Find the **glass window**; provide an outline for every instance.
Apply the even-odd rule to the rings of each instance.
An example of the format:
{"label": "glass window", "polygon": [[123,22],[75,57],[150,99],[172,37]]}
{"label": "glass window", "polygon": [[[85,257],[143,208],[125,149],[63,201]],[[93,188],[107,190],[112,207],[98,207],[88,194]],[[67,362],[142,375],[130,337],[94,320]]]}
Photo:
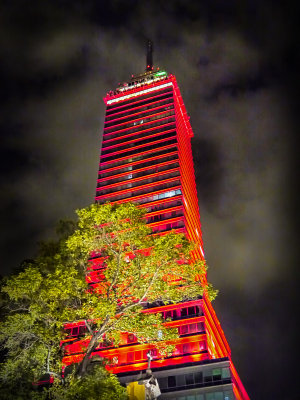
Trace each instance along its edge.
{"label": "glass window", "polygon": [[183,334],[187,334],[188,332],[188,326],[186,325],[182,326],[180,328],[180,333]]}
{"label": "glass window", "polygon": [[73,327],[72,330],[72,336],[77,336],[79,332],[79,327]]}
{"label": "glass window", "polygon": [[204,331],[205,330],[204,327],[204,323],[202,322],[198,323],[197,324],[197,331],[200,332]]}
{"label": "glass window", "polygon": [[158,378],[158,382],[161,389],[167,388],[168,386],[168,378],[166,377],[162,378]]}
{"label": "glass window", "polygon": [[198,352],[199,350],[199,343],[197,342],[192,342],[191,345],[191,351],[194,352]]}
{"label": "glass window", "polygon": [[231,391],[224,391],[224,400],[232,400],[234,399],[233,394],[233,392]]}
{"label": "glass window", "polygon": [[204,395],[202,394],[197,394],[195,397],[196,400],[204,400]]}
{"label": "glass window", "polygon": [[183,317],[187,316],[187,308],[182,308],[181,311],[181,316]]}
{"label": "glass window", "polygon": [[79,328],[79,335],[83,335],[85,333],[86,329],[85,325],[81,325]]}
{"label": "glass window", "polygon": [[213,380],[216,381],[220,380],[222,379],[221,372],[221,368],[217,368],[219,369],[213,369],[212,372]]}
{"label": "glass window", "polygon": [[176,385],[177,387],[181,387],[186,385],[185,376],[183,375],[177,375],[176,378]]}
{"label": "glass window", "polygon": [[195,315],[195,308],[193,305],[192,307],[188,307],[188,315],[190,316]]}
{"label": "glass window", "polygon": [[181,345],[177,345],[173,351],[174,352],[171,354],[176,355],[182,354],[182,347]]}
{"label": "glass window", "polygon": [[168,379],[168,387],[176,387],[176,377],[174,376],[169,376]]}
{"label": "glass window", "polygon": [[211,372],[210,370],[206,370],[203,372],[204,382],[210,382],[212,381],[212,377]]}
{"label": "glass window", "polygon": [[229,367],[226,367],[222,368],[222,379],[232,378],[231,377]]}
{"label": "glass window", "polygon": [[194,383],[194,374],[187,374],[185,375],[186,385],[193,385]]}
{"label": "glass window", "polygon": [[179,319],[181,316],[181,310],[179,309],[175,309],[177,310],[173,310],[173,318],[175,319]]}
{"label": "glass window", "polygon": [[167,377],[165,378],[158,378],[159,387],[162,389],[166,389],[168,386],[168,379]]}
{"label": "glass window", "polygon": [[189,343],[185,343],[184,345],[183,343],[183,353],[189,353],[190,351],[190,344]]}
{"label": "glass window", "polygon": [[206,342],[205,341],[201,341],[200,343],[199,341],[200,350],[202,351],[206,350]]}
{"label": "glass window", "polygon": [[202,383],[203,379],[203,377],[202,372],[196,372],[195,374],[194,372],[194,377],[195,383]]}

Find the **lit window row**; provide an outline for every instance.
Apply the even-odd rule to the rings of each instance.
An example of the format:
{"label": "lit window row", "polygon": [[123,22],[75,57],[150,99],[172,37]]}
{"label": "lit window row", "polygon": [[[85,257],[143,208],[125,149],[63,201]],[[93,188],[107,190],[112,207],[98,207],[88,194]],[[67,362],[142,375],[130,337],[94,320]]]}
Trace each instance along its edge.
{"label": "lit window row", "polygon": [[231,382],[231,377],[229,367],[225,367],[221,368],[206,369],[203,371],[199,371],[192,373],[184,374],[180,375],[176,375],[160,378],[158,378],[159,385],[161,389],[175,388],[179,388],[183,389],[187,386],[196,385],[202,385],[204,386],[209,383],[213,382],[221,384],[226,384]]}
{"label": "lit window row", "polygon": [[145,106],[141,106],[134,110],[130,112],[126,113],[119,113],[115,117],[109,116],[106,118],[105,123],[105,127],[113,126],[115,123],[119,121],[126,122],[131,120],[137,116],[143,117],[149,115],[149,113],[158,112],[164,110],[170,110],[174,108],[174,102],[172,97],[169,98],[165,100],[159,100]]}
{"label": "lit window row", "polygon": [[154,212],[164,210],[171,209],[175,207],[183,205],[182,204],[182,202],[180,198],[175,199],[177,200],[172,200],[161,202],[157,204],[153,205],[149,205],[151,206],[147,207],[147,210],[150,214],[150,212]]}
{"label": "lit window row", "polygon": [[156,234],[162,232],[166,232],[171,230],[174,229],[184,228],[184,221],[182,220],[183,221],[178,221],[171,223],[163,224],[158,226],[152,227],[152,234]]}
{"label": "lit window row", "polygon": [[147,218],[147,223],[153,223],[170,219],[171,218],[180,217],[178,216],[183,216],[183,211],[181,210],[175,210],[177,211],[173,211],[165,213],[158,214]]}
{"label": "lit window row", "polygon": [[169,320],[167,319],[175,320],[187,318],[190,318],[204,315],[202,309],[203,308],[199,305],[195,305],[195,306],[184,307],[171,310],[164,311],[162,314],[164,320]]}
{"label": "lit window row", "polygon": [[115,132],[131,127],[136,126],[153,121],[165,118],[174,115],[174,110],[166,110],[164,109],[163,111],[157,112],[156,111],[151,113],[149,111],[146,115],[142,116],[137,116],[139,117],[132,120],[132,119],[128,121],[117,124],[111,125],[111,126],[104,129],[104,134],[107,134],[111,132]]}
{"label": "lit window row", "polygon": [[164,91],[168,91],[168,87],[173,86],[172,82],[170,82],[157,86],[149,87],[143,90],[137,91],[135,91],[129,94],[109,100],[107,101],[108,107],[106,108],[109,108],[111,104],[116,103],[122,102],[122,105],[126,104],[131,104],[133,99],[134,98],[139,97],[139,99],[147,99],[152,95],[149,93],[159,91],[160,93]]}
{"label": "lit window row", "polygon": [[166,145],[177,144],[177,140],[174,131],[173,138],[174,139],[169,139],[169,137],[161,140],[156,140],[150,145],[146,144],[136,147],[135,149],[122,152],[111,155],[105,156],[107,155],[101,156],[101,162],[106,162],[113,161],[114,166],[118,160],[118,158],[121,158],[124,162],[124,158],[131,157],[135,155],[142,154],[147,151],[155,150],[160,148],[161,146]]}
{"label": "lit window row", "polygon": [[138,140],[167,132],[175,131],[175,123],[168,123],[166,124],[162,124],[154,127],[149,127],[145,130],[141,129],[136,131],[132,133],[121,136],[118,134],[113,135],[107,139],[102,142],[102,151],[108,147],[117,146],[115,145],[121,144],[128,143],[137,139]]}
{"label": "lit window row", "polygon": [[[131,191],[127,191],[124,193],[116,194],[112,194],[102,199],[96,196],[96,200],[103,203],[109,201],[117,201],[136,196],[141,196],[148,193],[152,191],[158,191],[180,185],[180,181],[176,179],[176,180],[169,182],[164,183],[160,185],[150,187],[150,188],[147,187]],[[167,192],[158,194],[158,195],[149,196],[146,198],[139,200],[139,204],[143,204],[144,202],[148,202],[152,200],[155,200],[159,198],[171,197],[173,195],[179,194],[179,192],[175,190]],[[181,190],[180,193],[181,195]]]}
{"label": "lit window row", "polygon": [[[154,173],[163,172],[165,171],[180,167],[178,162],[170,161],[170,162],[164,165],[157,164],[157,165],[142,170],[137,172],[133,172],[133,169],[131,169],[132,172],[126,175],[123,174],[122,176],[115,178],[109,178],[106,180],[99,182],[98,185],[103,187],[109,185],[120,182],[123,182],[130,179],[133,179],[153,174]],[[136,170],[138,166],[134,166]]]}
{"label": "lit window row", "polygon": [[172,197],[179,195],[181,195],[181,190],[179,189],[175,189],[177,190],[172,190],[165,192],[149,196],[139,199],[138,202],[141,205],[149,203],[153,201],[164,199]]}
{"label": "lit window row", "polygon": [[[184,325],[178,327],[178,331],[179,335],[183,335],[197,333],[206,331],[205,330],[204,323],[202,322],[198,322],[200,323],[195,323]],[[79,326],[74,326],[70,328],[65,329],[65,331],[69,338],[76,338],[86,334],[87,330],[86,326],[84,325],[77,325]],[[136,336],[132,333],[128,333],[126,337],[126,341],[128,344],[137,342],[137,340]],[[106,344],[101,343],[99,348],[101,348],[107,346],[107,342]],[[98,271],[94,271],[92,272],[96,272]]]}
{"label": "lit window row", "polygon": [[[177,149],[176,144],[178,143],[175,143],[172,145],[163,146],[163,149],[157,149],[155,152],[147,153],[144,152],[134,157],[126,158],[112,162],[108,163],[106,161],[104,165],[103,161],[100,165],[100,168],[99,173],[102,174],[104,169],[109,169],[128,164],[135,162],[146,160],[151,157],[166,156],[170,153],[176,151]],[[129,170],[131,166],[129,166],[128,169]]]}
{"label": "lit window row", "polygon": [[[112,358],[114,364],[124,364],[138,362],[147,362],[147,354],[150,350],[136,350],[134,351],[129,351],[122,353],[120,353]],[[182,344],[177,344],[175,349],[171,357],[175,357],[179,356],[188,355],[194,353],[204,352],[207,349],[205,340],[198,342],[193,342]],[[161,357],[157,349],[152,349],[150,352],[153,360],[157,359]]]}
{"label": "lit window row", "polygon": [[114,145],[110,147],[102,149],[102,152],[101,157],[103,157],[108,154],[114,152],[115,154],[125,150],[128,150],[130,148],[136,148],[146,144],[150,144],[158,140],[162,140],[162,139],[174,137],[174,130],[171,130],[167,129],[165,133],[164,130],[158,130],[155,134],[147,135],[143,138],[144,137],[133,137],[130,141],[123,144],[120,144]]}
{"label": "lit window row", "polygon": [[155,174],[144,179],[132,182],[127,180],[124,184],[122,184],[116,185],[111,188],[103,188],[101,187],[97,188],[97,196],[104,195],[111,193],[112,193],[129,188],[134,188],[155,182],[159,182],[159,181],[179,176],[179,171],[176,170],[172,172],[168,170],[164,173],[160,174],[159,175]]}
{"label": "lit window row", "polygon": [[193,333],[205,332],[205,326],[203,322],[198,322],[200,323],[196,323],[184,325],[178,327],[178,332],[180,335],[195,334]]}
{"label": "lit window row", "polygon": [[155,107],[159,104],[163,104],[174,103],[173,92],[168,90],[168,91],[163,93],[159,93],[145,101],[135,101],[130,103],[129,107],[124,105],[120,105],[112,109],[107,109],[105,118],[105,122],[112,121],[117,118],[126,117],[130,117],[135,114]]}
{"label": "lit window row", "polygon": [[78,325],[76,326],[75,326],[65,329],[65,331],[67,335],[67,337],[77,337],[85,334],[86,332],[86,326],[84,325]]}
{"label": "lit window row", "polygon": [[128,128],[120,130],[113,130],[112,132],[106,133],[104,131],[103,138],[104,143],[106,140],[118,137],[122,137],[128,135],[132,133],[138,134],[143,131],[155,128],[156,127],[165,125],[169,124],[173,122],[173,126],[175,122],[175,118],[176,117],[172,116],[166,118],[160,119],[155,122],[149,122],[145,124],[141,125],[139,124],[132,128]]}
{"label": "lit window row", "polygon": [[123,136],[120,138],[116,136],[115,138],[109,139],[103,142],[102,151],[107,149],[107,147],[116,147],[119,145],[121,145],[135,141],[139,141],[145,139],[145,138],[149,138],[160,135],[164,133],[174,132],[175,134],[175,124],[173,123],[169,123],[164,125],[159,125],[159,126],[152,129],[147,129],[142,132],[140,131],[135,132],[128,135]]}
{"label": "lit window row", "polygon": [[108,171],[99,171],[99,179],[108,178],[112,177],[116,175],[122,174],[129,171],[136,171],[149,167],[157,168],[157,165],[159,165],[165,162],[176,160],[178,160],[178,153],[173,151],[171,155],[165,155],[165,152],[161,155],[154,158],[151,157],[149,161],[143,162],[143,160],[138,161],[133,164],[122,167]]}

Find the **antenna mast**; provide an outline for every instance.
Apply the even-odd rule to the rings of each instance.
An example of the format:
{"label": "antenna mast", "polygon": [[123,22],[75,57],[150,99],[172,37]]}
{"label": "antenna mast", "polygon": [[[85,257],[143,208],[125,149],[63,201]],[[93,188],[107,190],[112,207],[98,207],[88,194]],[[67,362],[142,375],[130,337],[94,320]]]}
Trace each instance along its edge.
{"label": "antenna mast", "polygon": [[153,59],[152,55],[153,51],[153,44],[151,40],[147,40],[147,48],[146,65],[146,71],[152,71],[153,69]]}

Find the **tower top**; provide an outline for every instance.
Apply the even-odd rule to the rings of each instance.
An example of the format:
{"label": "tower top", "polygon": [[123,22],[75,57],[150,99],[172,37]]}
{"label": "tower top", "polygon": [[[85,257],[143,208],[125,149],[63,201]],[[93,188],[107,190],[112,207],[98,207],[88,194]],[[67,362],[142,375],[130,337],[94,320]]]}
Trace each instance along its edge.
{"label": "tower top", "polygon": [[147,42],[147,47],[146,64],[146,71],[152,71],[153,69],[153,45],[152,41],[148,39]]}

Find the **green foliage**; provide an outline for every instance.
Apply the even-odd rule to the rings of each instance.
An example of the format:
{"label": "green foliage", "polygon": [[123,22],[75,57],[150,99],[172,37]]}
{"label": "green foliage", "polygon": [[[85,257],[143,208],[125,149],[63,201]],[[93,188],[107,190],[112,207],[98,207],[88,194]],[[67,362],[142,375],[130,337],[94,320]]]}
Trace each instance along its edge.
{"label": "green foliage", "polygon": [[[1,367],[0,376],[4,388],[2,393],[10,393],[12,387],[18,387],[21,395],[31,388],[29,382],[37,381],[42,374],[49,371],[60,376],[62,351],[58,343],[65,338],[63,327],[67,321],[84,320],[88,329],[89,342],[84,359],[66,385],[55,384],[50,390],[52,398],[77,399],[121,398],[101,395],[111,388],[117,391],[121,389],[112,375],[108,375],[100,368],[92,372],[103,383],[102,393],[99,386],[93,384],[92,374],[87,373],[90,362],[89,356],[103,338],[103,334],[117,346],[122,331],[134,333],[140,342],[152,343],[159,348],[162,353],[168,354],[171,348],[161,341],[177,338],[177,332],[172,329],[165,329],[160,315],[140,312],[146,302],[161,301],[165,303],[176,302],[198,297],[204,293],[198,279],[199,275],[205,273],[205,266],[203,262],[190,262],[189,258],[193,245],[181,234],[170,233],[163,236],[150,235],[150,229],[146,225],[144,216],[145,211],[132,204],[114,205],[108,204],[102,206],[94,205],[77,211],[78,222],[61,224],[60,228],[61,240],[43,246],[39,256],[34,260],[26,264],[24,270],[6,279],[3,284],[4,308],[6,316],[0,326],[0,341],[6,354],[5,360]],[[102,256],[105,262],[104,280],[98,284],[97,290],[90,290],[87,283],[88,267],[92,265],[93,260],[88,261],[91,255]],[[206,289],[211,296],[215,294],[209,284]],[[36,393],[30,397],[43,398],[44,393]],[[84,389],[85,385],[90,387],[88,398]],[[30,398],[29,394],[24,394],[23,398]]]}
{"label": "green foliage", "polygon": [[127,396],[126,389],[120,385],[116,376],[107,372],[103,366],[96,365],[92,368],[89,368],[88,373],[80,378],[74,375],[68,378],[66,382],[63,385],[56,381],[49,391],[49,397],[54,400],[127,400]]}

